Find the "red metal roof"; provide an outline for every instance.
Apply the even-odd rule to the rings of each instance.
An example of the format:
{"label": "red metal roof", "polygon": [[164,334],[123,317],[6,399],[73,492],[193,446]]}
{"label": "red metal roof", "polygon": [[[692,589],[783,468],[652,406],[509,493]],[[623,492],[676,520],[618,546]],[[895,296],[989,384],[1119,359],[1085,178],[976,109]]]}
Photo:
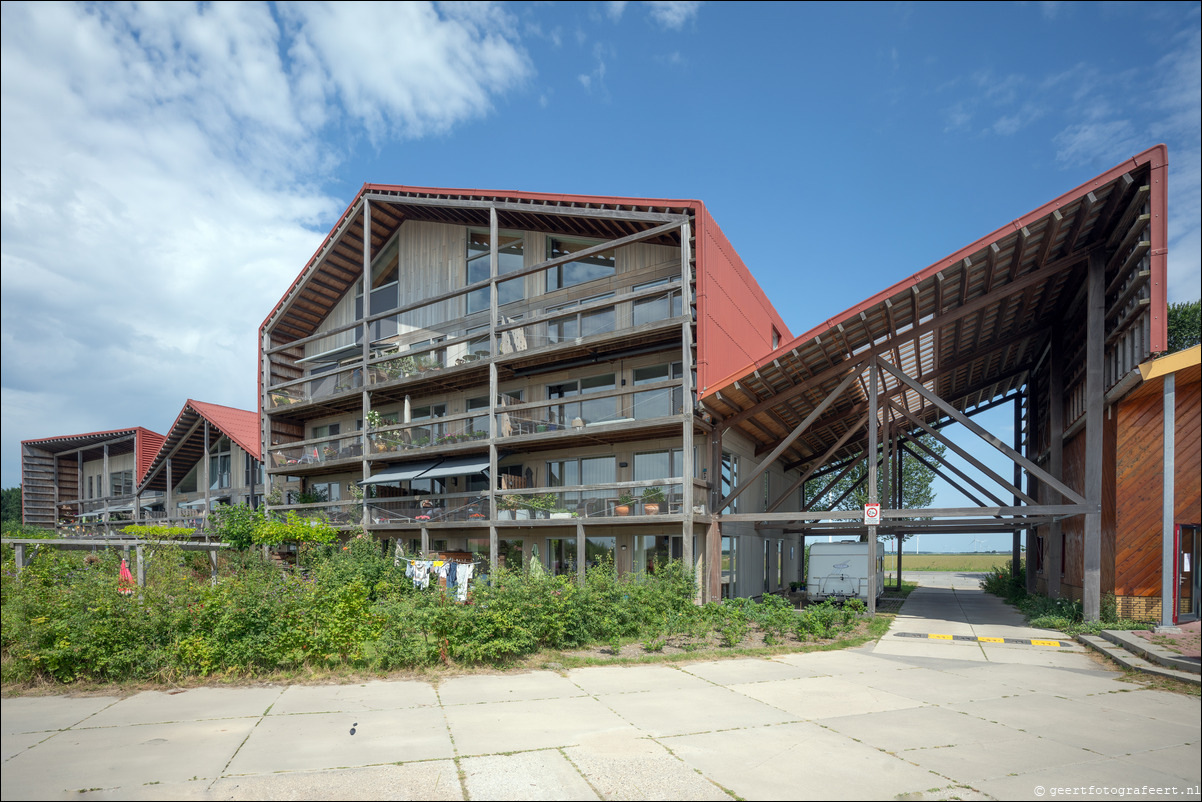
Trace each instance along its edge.
{"label": "red metal roof", "polygon": [[174,455],[173,464],[181,470],[173,479],[180,479],[203,455],[203,437],[197,428],[198,422],[205,420],[251,456],[260,460],[260,434],[259,413],[251,411],[188,399],[166,436],[162,439],[147,467],[138,492],[148,489],[165,490],[165,475],[160,471],[168,456]]}
{"label": "red metal roof", "polygon": [[[111,430],[44,438],[30,439],[21,441],[22,445],[37,445],[50,452],[76,449],[93,443],[100,445],[106,440],[132,434],[134,438],[135,468],[135,482],[141,482],[166,437],[144,427],[133,427],[125,429]],[[62,448],[53,448],[57,444]]]}

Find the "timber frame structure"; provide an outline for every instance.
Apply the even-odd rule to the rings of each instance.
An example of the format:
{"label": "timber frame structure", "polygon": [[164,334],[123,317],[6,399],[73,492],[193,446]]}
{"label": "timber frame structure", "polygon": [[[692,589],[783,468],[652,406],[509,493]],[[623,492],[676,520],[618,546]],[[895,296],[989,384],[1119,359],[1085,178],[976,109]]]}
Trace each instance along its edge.
{"label": "timber frame structure", "polygon": [[[1072,595],[1082,600],[1087,619],[1097,620],[1103,588],[1113,588],[1115,537],[1113,428],[1107,413],[1139,380],[1139,363],[1166,349],[1166,148],[1152,148],[887,289],[716,382],[699,399],[715,420],[711,471],[724,434],[755,440],[760,466],[724,497],[711,488],[711,508],[722,509],[754,484],[761,471],[778,460],[801,476],[761,514],[724,514],[716,521],[707,542],[709,594],[717,590],[716,554],[722,526],[741,521],[812,535],[867,533],[871,552],[879,536],[923,532],[967,533],[1013,531],[1013,564],[1019,566],[1019,533],[1026,531],[1029,557],[1039,550],[1044,576],[1036,576],[1036,559],[1027,559],[1028,588],[1043,583],[1049,596]],[[925,461],[977,505],[953,509],[902,509],[897,501],[899,455],[906,451]],[[834,479],[866,461],[868,501],[882,503],[880,527],[867,527],[860,512],[800,508],[794,491],[812,482],[829,489]],[[997,474],[942,431],[951,421],[1004,454],[1015,466],[1011,476]],[[1004,404],[1014,406],[1014,441],[1004,442],[972,421],[975,413]],[[926,433],[974,465],[986,485],[922,448],[916,437]],[[804,497],[823,499],[826,488]]]}
{"label": "timber frame structure", "polygon": [[61,522],[73,524],[85,520],[104,522],[131,514],[136,506],[135,488],[144,476],[155,454],[163,443],[163,436],[143,427],[132,428],[28,440],[21,442],[22,490],[22,520],[25,525],[53,529]]}
{"label": "timber frame structure", "polygon": [[[548,567],[583,572],[592,537],[608,539],[620,568],[652,563],[649,551],[695,563],[694,545],[712,519],[705,506],[709,480],[694,470],[694,449],[710,426],[695,410],[696,387],[768,350],[789,332],[701,202],[366,185],[261,327],[260,371],[261,433],[269,485],[289,494],[270,509],[322,513],[343,526],[359,526],[422,553],[441,542],[484,555],[495,565],[507,543],[521,537],[523,561],[529,561],[533,545],[567,556]],[[637,501],[654,487],[664,494],[663,505]]]}

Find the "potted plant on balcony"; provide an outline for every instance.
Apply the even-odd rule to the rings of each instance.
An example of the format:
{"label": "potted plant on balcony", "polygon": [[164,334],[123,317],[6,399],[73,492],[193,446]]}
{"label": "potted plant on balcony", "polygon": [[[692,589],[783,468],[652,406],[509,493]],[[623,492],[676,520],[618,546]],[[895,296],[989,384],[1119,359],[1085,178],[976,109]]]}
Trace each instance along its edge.
{"label": "potted plant on balcony", "polygon": [[628,492],[624,492],[618,498],[614,508],[615,515],[620,516],[628,516],[631,512],[631,508],[634,503],[634,497]]}
{"label": "potted plant on balcony", "polygon": [[535,512],[535,517],[540,518],[547,518],[553,510],[557,509],[558,503],[558,499],[554,493],[548,493],[535,496],[531,499],[531,506]]}
{"label": "potted plant on balcony", "polygon": [[643,493],[642,498],[645,514],[650,515],[656,515],[660,514],[662,504],[664,503],[665,497],[664,491],[662,487],[655,486],[647,488]]}
{"label": "potted plant on balcony", "polygon": [[500,497],[497,503],[499,520],[514,520],[515,516],[515,512],[520,502],[520,498],[512,494],[507,494]]}

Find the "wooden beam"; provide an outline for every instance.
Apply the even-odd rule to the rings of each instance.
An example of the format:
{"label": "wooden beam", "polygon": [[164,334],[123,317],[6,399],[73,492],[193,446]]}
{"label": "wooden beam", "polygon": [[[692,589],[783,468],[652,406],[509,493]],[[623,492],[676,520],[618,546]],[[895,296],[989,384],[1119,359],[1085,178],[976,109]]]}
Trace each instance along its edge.
{"label": "wooden beam", "polygon": [[882,360],[877,360],[877,364],[892,374],[908,386],[972,432],[1014,461],[1019,463],[1023,468],[1039,477],[1044,482],[1053,484],[1065,496],[1080,504],[1087,503],[1085,498],[1026,458],[992,434],[905,374]]}

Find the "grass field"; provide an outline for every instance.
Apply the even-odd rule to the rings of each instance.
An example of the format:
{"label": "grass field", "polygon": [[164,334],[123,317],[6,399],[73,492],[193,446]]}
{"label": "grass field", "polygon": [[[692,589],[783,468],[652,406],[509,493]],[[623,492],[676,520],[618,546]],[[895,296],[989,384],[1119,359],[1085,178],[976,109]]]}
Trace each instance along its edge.
{"label": "grass field", "polygon": [[[985,572],[1010,561],[1010,554],[974,553],[964,553],[962,554],[903,554],[902,565],[903,572],[917,571]],[[885,572],[896,571],[897,559],[896,554],[885,554],[884,559]]]}

